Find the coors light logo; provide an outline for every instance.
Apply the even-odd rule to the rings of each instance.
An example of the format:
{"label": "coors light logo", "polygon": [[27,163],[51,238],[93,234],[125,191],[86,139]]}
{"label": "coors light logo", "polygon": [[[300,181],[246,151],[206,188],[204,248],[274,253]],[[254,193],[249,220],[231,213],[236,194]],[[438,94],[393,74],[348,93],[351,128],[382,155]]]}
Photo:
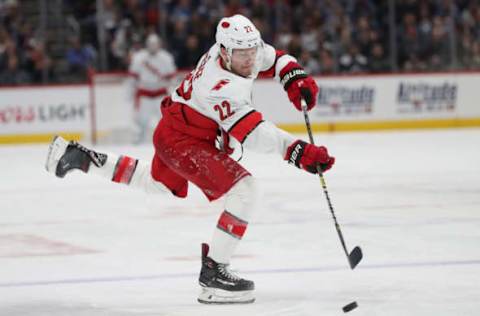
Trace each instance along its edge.
{"label": "coors light logo", "polygon": [[322,115],[352,115],[370,113],[371,114],[375,96],[375,90],[373,87],[363,86],[357,88],[347,87],[330,87],[320,86],[320,90],[317,105],[318,112]]}
{"label": "coors light logo", "polygon": [[439,84],[417,83],[413,84],[409,83],[401,82],[399,86],[397,96],[398,110],[400,113],[411,112],[427,112],[450,111],[455,110],[457,99],[457,84],[453,83],[443,83]]}
{"label": "coors light logo", "polygon": [[27,124],[36,123],[43,123],[48,124],[60,122],[61,123],[69,123],[75,121],[84,121],[87,117],[88,106],[83,103],[58,103],[60,104],[53,103],[51,104],[20,105],[14,104],[0,105],[0,126],[5,125]]}

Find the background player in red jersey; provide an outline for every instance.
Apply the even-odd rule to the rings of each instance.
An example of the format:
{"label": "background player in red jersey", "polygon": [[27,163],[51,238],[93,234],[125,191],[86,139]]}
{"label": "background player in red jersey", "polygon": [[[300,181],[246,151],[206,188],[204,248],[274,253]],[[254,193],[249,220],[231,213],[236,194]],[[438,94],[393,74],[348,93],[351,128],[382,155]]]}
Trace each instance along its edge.
{"label": "background player in red jersey", "polygon": [[[154,138],[155,154],[150,164],[131,157],[98,153],[75,142],[67,142],[58,136],[51,142],[46,166],[47,170],[61,177],[73,169],[100,175],[113,181],[144,189],[148,192],[169,192],[178,197],[186,197],[188,192],[188,182],[195,183],[211,201],[225,196],[224,206],[210,245],[202,244],[202,266],[199,279],[202,290],[198,299],[202,303],[250,303],[254,301],[254,283],[233,274],[229,269],[230,260],[239,242],[244,235],[258,200],[258,191],[256,181],[250,173],[228,155],[234,143],[258,152],[277,154],[290,163],[311,173],[316,173],[317,163],[325,171],[331,168],[335,159],[329,155],[325,147],[311,145],[290,135],[264,119],[252,104],[252,84],[259,74],[277,79],[286,91],[290,100],[297,109],[301,110],[301,98],[305,100],[309,109],[315,106],[318,88],[313,78],[306,74],[294,57],[277,50],[262,41],[260,34],[250,20],[240,15],[221,19],[217,27],[216,44],[203,55],[195,69],[189,74],[172,95],[162,100],[162,117],[155,131]],[[223,148],[215,147],[218,134],[222,137]]]}

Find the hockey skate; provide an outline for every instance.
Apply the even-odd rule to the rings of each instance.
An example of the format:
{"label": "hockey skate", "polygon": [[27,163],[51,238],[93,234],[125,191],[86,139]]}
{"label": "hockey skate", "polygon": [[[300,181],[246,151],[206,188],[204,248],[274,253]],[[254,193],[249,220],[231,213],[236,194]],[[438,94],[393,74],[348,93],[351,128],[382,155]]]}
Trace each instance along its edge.
{"label": "hockey skate", "polygon": [[57,177],[62,178],[69,172],[75,169],[78,169],[86,173],[89,171],[90,163],[94,163],[98,167],[103,166],[107,160],[107,156],[104,154],[98,153],[85,147],[74,141],[69,142],[59,136],[55,136],[51,143],[50,143],[45,167],[48,172],[54,173]]}
{"label": "hockey skate", "polygon": [[254,282],[249,280],[243,279],[233,274],[229,269],[228,264],[222,264],[216,262],[208,256],[209,246],[206,244],[202,244],[202,266],[199,279],[199,282],[202,288],[198,300],[200,303],[209,304],[243,304],[252,303],[256,300],[253,296]]}

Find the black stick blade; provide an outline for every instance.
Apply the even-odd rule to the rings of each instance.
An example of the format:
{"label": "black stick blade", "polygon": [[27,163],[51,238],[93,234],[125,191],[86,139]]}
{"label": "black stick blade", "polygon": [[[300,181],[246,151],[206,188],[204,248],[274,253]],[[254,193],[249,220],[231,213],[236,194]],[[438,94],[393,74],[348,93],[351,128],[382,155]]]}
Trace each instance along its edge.
{"label": "black stick blade", "polygon": [[353,270],[363,258],[363,254],[361,248],[357,246],[351,251],[351,252],[348,257],[351,269]]}

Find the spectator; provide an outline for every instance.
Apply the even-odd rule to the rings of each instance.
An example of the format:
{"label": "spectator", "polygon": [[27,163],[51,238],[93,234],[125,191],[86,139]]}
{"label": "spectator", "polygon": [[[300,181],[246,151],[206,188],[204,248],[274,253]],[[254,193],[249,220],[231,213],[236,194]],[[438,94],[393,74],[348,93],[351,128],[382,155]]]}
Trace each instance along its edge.
{"label": "spectator", "polygon": [[0,27],[0,71],[4,68],[6,68],[7,60],[7,49],[9,45],[14,47],[14,45],[7,32],[5,29]]}
{"label": "spectator", "polygon": [[110,46],[109,57],[109,65],[112,70],[126,69],[128,65],[129,52],[130,52],[132,46],[142,38],[144,34],[144,30],[140,28],[135,28],[129,19],[123,19],[120,23],[119,27],[114,34],[114,36]]}
{"label": "spectator", "polygon": [[354,37],[355,37],[355,41],[357,44],[361,53],[364,55],[366,55],[370,52],[372,43],[371,44],[372,38],[372,30],[369,23],[367,16],[362,16],[358,18],[358,19]]}
{"label": "spectator", "polygon": [[463,34],[458,44],[459,60],[461,67],[463,67],[470,70],[470,66],[471,60],[473,56],[473,48],[475,44],[475,40],[471,34],[468,30],[463,33]]}
{"label": "spectator", "polygon": [[28,44],[27,48],[26,61],[26,69],[30,75],[32,79],[33,83],[42,83],[49,82],[53,79],[52,76],[52,61],[50,57],[46,51],[44,41],[36,39],[31,39]]}
{"label": "spectator", "polygon": [[292,40],[293,35],[287,23],[283,23],[280,28],[278,33],[276,37],[275,46],[279,49],[283,50],[287,50],[291,40]]}
{"label": "spectator", "polygon": [[265,21],[259,18],[253,18],[252,21],[256,26],[259,31],[260,31],[262,35],[262,39],[268,43],[272,43],[273,41],[273,37],[269,24]]}
{"label": "spectator", "polygon": [[399,44],[399,61],[402,66],[407,62],[408,62],[410,57],[418,59],[421,51],[419,42],[417,24],[415,15],[412,13],[407,13],[403,18],[403,23],[400,29]]}
{"label": "spectator", "polygon": [[174,56],[176,63],[179,68],[182,68],[182,65],[188,63],[181,58],[184,58],[184,52],[186,48],[185,44],[188,36],[188,32],[186,22],[181,20],[178,20],[174,23],[172,32],[167,33],[169,34],[168,40],[170,43],[170,47]]}
{"label": "spectator", "polygon": [[291,39],[287,47],[287,52],[291,55],[297,58],[301,55],[303,47],[302,49],[302,47],[300,34],[296,33],[294,34],[293,34]]}
{"label": "spectator", "polygon": [[110,33],[116,29],[120,16],[119,9],[116,5],[114,1],[115,0],[103,0],[103,9],[104,11],[102,17],[102,22],[103,26],[108,33]]}
{"label": "spectator", "polygon": [[374,73],[386,73],[390,68],[385,56],[383,47],[380,43],[376,42],[378,43],[374,43],[371,49],[371,56],[369,62],[369,70]]}
{"label": "spectator", "polygon": [[[397,37],[395,41],[398,68],[407,71],[438,71],[448,68],[456,57],[462,70],[476,67],[480,37],[480,3],[476,0],[394,0],[396,20],[394,26],[388,24],[388,1],[372,0],[295,0],[281,1],[241,0],[190,0],[168,1],[124,0],[102,0],[104,12],[100,17],[97,13],[95,0],[76,1],[62,0],[63,7],[71,13],[72,25],[78,24],[74,34],[81,36],[83,45],[80,50],[74,41],[59,54],[55,50],[55,60],[50,55],[44,42],[36,40],[38,28],[24,10],[23,0],[0,0],[0,72],[15,69],[24,70],[35,83],[53,79],[52,73],[61,74],[55,67],[60,59],[73,61],[68,64],[76,71],[85,68],[85,64],[92,64],[91,57],[85,57],[84,46],[90,51],[87,55],[99,50],[102,46],[107,46],[107,71],[126,70],[131,52],[136,50],[147,33],[161,33],[165,39],[165,45],[172,52],[178,65],[183,68],[192,67],[198,59],[197,52],[206,50],[214,41],[212,30],[221,16],[241,13],[250,17],[261,31],[264,40],[307,62],[311,70],[323,73],[370,71],[381,72],[390,70],[389,30],[395,26]],[[5,50],[7,40],[12,42],[17,54],[16,61],[6,57]],[[106,32],[105,42],[100,46],[97,29],[98,20]],[[453,52],[450,47],[452,38],[457,40],[457,49]],[[49,20],[45,34],[51,33],[50,26],[58,23]],[[54,5],[54,1],[46,1],[48,7]]]}
{"label": "spectator", "polygon": [[18,67],[18,58],[14,55],[10,55],[7,59],[7,68],[0,73],[0,85],[10,85],[25,84],[30,82],[30,79],[27,73]]}
{"label": "spectator", "polygon": [[342,55],[340,57],[339,61],[340,71],[343,72],[357,73],[366,71],[368,66],[368,62],[367,57],[360,53],[358,46],[352,43],[348,49],[348,51]]}
{"label": "spectator", "polygon": [[82,45],[79,37],[75,36],[70,39],[70,47],[66,54],[66,58],[68,65],[70,73],[76,74],[80,79],[86,80],[87,76],[87,72],[88,68],[94,65],[96,57],[96,53],[94,49],[91,45]]}
{"label": "spectator", "polygon": [[220,20],[223,15],[224,10],[224,6],[223,2],[219,2],[216,0],[202,0],[204,1],[200,1],[197,11],[202,17],[203,18],[210,23],[213,23],[210,28],[211,30],[214,24],[219,20]]}
{"label": "spectator", "polygon": [[320,65],[318,61],[314,58],[313,58],[311,53],[307,50],[303,50],[301,54],[299,59],[299,63],[302,64],[306,72],[312,75],[316,75],[320,73]]}
{"label": "spectator", "polygon": [[478,41],[477,41],[473,44],[472,49],[472,55],[469,61],[469,69],[478,70],[480,70],[480,42]]}
{"label": "spectator", "polygon": [[351,27],[347,24],[340,27],[339,30],[340,37],[339,42],[337,42],[335,46],[335,50],[338,55],[341,55],[347,52],[349,48],[352,44],[354,41],[352,37]]}
{"label": "spectator", "polygon": [[322,49],[320,53],[319,61],[320,67],[320,73],[323,74],[332,74],[336,72],[336,64],[334,59],[330,51],[325,49]]}
{"label": "spectator", "polygon": [[172,11],[170,17],[172,21],[178,21],[180,20],[186,22],[189,20],[192,14],[190,0],[180,0],[173,10]]}
{"label": "spectator", "polygon": [[318,49],[317,35],[318,33],[317,29],[318,29],[314,23],[314,22],[313,18],[309,17],[307,17],[303,24],[303,29],[300,36],[302,49],[307,51],[311,53],[317,51]]}
{"label": "spectator", "polygon": [[211,47],[215,41],[215,39],[211,31],[211,30],[213,26],[215,24],[208,20],[203,20],[203,25],[199,30],[197,34],[198,35],[199,43],[201,50],[204,51],[208,50],[210,46]]}
{"label": "spectator", "polygon": [[199,60],[203,52],[199,44],[198,36],[192,34],[187,37],[184,49],[183,49],[179,58],[179,62],[178,67],[185,69],[193,69]]}
{"label": "spectator", "polygon": [[431,43],[428,48],[429,68],[432,70],[440,70],[447,65],[450,60],[450,55],[449,44],[447,36],[445,23],[443,18],[439,16],[436,16],[433,21],[433,26],[431,36]]}
{"label": "spectator", "polygon": [[424,2],[420,5],[419,12],[419,20],[417,29],[418,31],[417,36],[418,34],[418,54],[422,60],[427,60],[429,57],[429,48],[432,42],[432,33],[433,25],[432,21],[431,10],[432,10],[428,4]]}
{"label": "spectator", "polygon": [[426,70],[427,68],[427,64],[419,58],[416,54],[413,53],[408,55],[406,60],[403,65],[403,70],[406,72],[421,72]]}

